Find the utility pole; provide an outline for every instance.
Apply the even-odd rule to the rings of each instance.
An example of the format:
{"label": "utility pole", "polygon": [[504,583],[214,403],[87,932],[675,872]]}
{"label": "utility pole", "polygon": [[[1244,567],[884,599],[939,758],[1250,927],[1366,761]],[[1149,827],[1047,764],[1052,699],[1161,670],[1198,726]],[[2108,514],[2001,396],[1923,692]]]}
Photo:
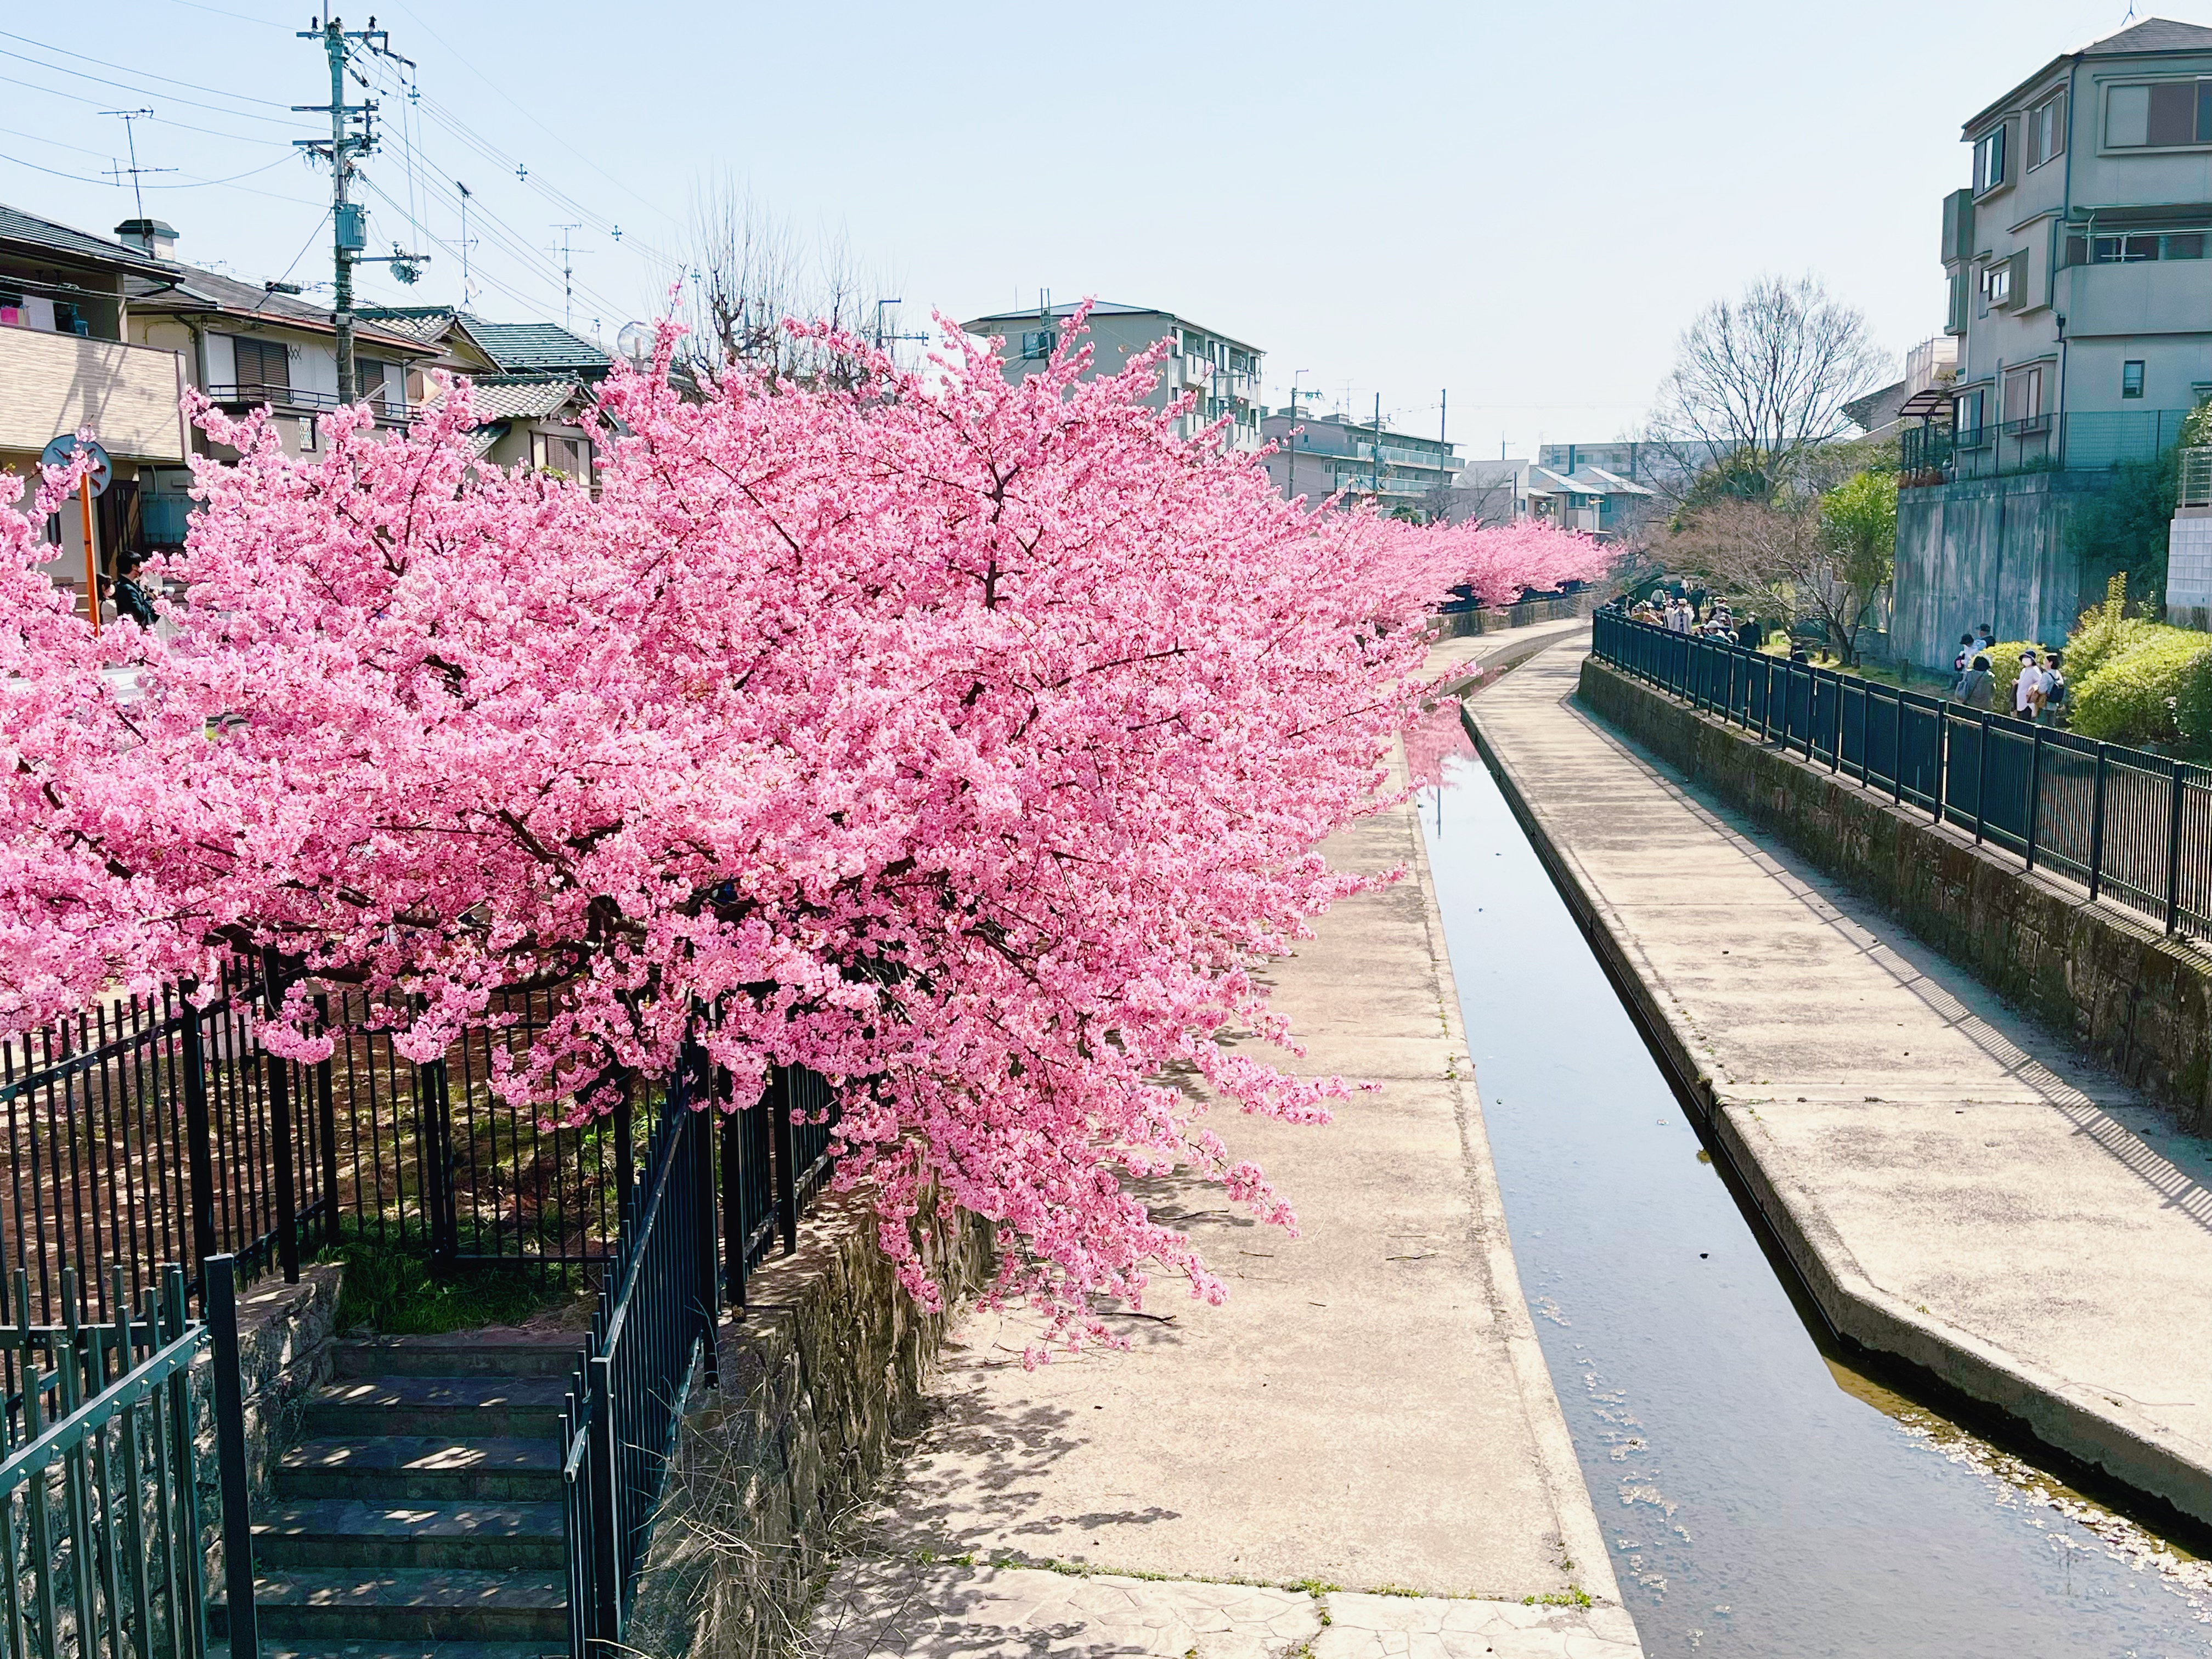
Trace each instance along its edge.
{"label": "utility pole", "polygon": [[143,167],[137,163],[135,149],[135,119],[152,118],[154,111],[149,107],[133,110],[102,111],[102,114],[118,117],[124,120],[126,129],[126,141],[131,163],[128,168],[112,167],[107,170],[111,175],[126,174],[131,178],[137,217],[143,221],[146,216],[143,199],[143,190],[138,182],[141,174],[151,173],[167,173],[177,171],[174,167]]}
{"label": "utility pole", "polygon": [[[295,112],[329,113],[331,134],[328,140],[295,140],[295,145],[325,157],[331,164],[334,282],[333,313],[339,402],[351,405],[358,392],[354,347],[353,269],[358,264],[387,264],[399,280],[410,283],[428,257],[395,248],[392,256],[366,256],[366,209],[349,200],[349,184],[359,159],[374,149],[374,117],[378,106],[373,99],[349,106],[343,93],[351,41],[413,70],[413,63],[390,52],[388,32],[378,29],[373,15],[366,30],[347,32],[339,18],[326,15],[319,27],[298,33],[297,38],[321,41],[330,70],[330,102],[325,106],[292,106]],[[359,133],[349,133],[349,123],[359,123]]]}

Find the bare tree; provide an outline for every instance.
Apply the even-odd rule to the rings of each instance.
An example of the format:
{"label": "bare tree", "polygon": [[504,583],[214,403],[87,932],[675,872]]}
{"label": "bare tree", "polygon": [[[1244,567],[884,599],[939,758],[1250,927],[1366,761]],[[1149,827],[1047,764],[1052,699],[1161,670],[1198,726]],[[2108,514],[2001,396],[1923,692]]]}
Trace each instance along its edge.
{"label": "bare tree", "polygon": [[1517,497],[1517,464],[1510,467],[1501,464],[1478,460],[1468,463],[1456,485],[1430,489],[1425,498],[1425,510],[1430,521],[1491,526],[1510,524],[1516,516]]}
{"label": "bare tree", "polygon": [[686,291],[680,301],[690,329],[683,349],[683,366],[694,374],[716,371],[731,363],[775,376],[811,381],[848,377],[852,368],[814,341],[795,337],[784,327],[787,319],[823,323],[866,338],[877,327],[876,301],[897,293],[879,273],[863,269],[843,233],[805,240],[786,218],[768,210],[743,185],[720,175],[696,189],[692,209]]}
{"label": "bare tree", "polygon": [[1660,386],[1651,424],[1652,441],[1668,448],[1676,464],[1668,470],[1687,483],[1722,461],[1747,464],[1762,474],[1768,494],[1792,477],[1810,453],[1852,429],[1843,405],[1885,383],[1891,364],[1875,343],[1863,313],[1830,296],[1817,279],[1808,275],[1793,282],[1772,276],[1753,283],[1740,300],[1715,301],[1700,313],[1679,339],[1675,366]]}
{"label": "bare tree", "polygon": [[1897,484],[1893,474],[1866,471],[1821,496],[1790,489],[1764,500],[1717,498],[1686,514],[1662,550],[1670,567],[1703,575],[1716,592],[1747,601],[1761,614],[1790,621],[1815,618],[1847,664],[1856,662],[1858,639],[1893,570]]}

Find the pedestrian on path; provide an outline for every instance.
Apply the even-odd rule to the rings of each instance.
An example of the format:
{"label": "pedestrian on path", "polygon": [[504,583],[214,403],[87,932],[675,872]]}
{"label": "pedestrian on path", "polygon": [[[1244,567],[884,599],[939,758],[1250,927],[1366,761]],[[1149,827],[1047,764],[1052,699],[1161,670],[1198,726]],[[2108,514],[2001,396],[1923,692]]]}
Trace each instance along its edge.
{"label": "pedestrian on path", "polygon": [[1962,675],[1969,670],[1975,650],[1975,636],[1970,632],[1960,636],[1954,656],[1954,675]]}
{"label": "pedestrian on path", "polygon": [[2017,718],[2032,722],[2039,719],[2044,699],[2044,672],[2036,651],[2021,652],[2019,659],[2019,670],[2013,691],[2014,714]]}
{"label": "pedestrian on path", "polygon": [[1994,684],[1990,659],[1984,654],[1977,653],[1972,659],[1968,669],[1954,687],[1950,699],[1969,708],[1988,710],[1993,707]]}
{"label": "pedestrian on path", "polygon": [[2045,654],[2043,680],[2043,697],[2039,717],[2041,723],[2054,726],[2063,726],[2067,714],[2067,683],[2063,668],[2063,652],[2053,650]]}

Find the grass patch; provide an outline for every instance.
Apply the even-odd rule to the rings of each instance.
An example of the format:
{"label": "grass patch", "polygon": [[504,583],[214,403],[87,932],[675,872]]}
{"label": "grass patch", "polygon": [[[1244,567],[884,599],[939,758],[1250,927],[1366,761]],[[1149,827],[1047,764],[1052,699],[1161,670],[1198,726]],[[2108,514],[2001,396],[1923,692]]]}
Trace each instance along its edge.
{"label": "grass patch", "polygon": [[1567,1592],[1524,1597],[1522,1605],[1528,1606],[1573,1607],[1586,1609],[1593,1605],[1592,1599],[1578,1587],[1571,1585]]}
{"label": "grass patch", "polygon": [[336,1245],[325,1247],[317,1259],[345,1264],[337,1325],[342,1334],[366,1325],[381,1335],[435,1334],[498,1325],[514,1326],[577,1299],[587,1288],[583,1274],[574,1267],[527,1267],[470,1266],[441,1274],[434,1271],[423,1247],[362,1236],[352,1230]]}

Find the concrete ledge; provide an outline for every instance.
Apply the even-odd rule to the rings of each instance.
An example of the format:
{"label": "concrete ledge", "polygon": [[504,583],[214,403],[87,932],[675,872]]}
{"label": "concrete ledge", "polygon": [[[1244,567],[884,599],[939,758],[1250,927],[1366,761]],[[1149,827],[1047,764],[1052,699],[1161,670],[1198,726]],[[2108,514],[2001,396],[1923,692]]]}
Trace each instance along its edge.
{"label": "concrete ledge", "polygon": [[[1594,890],[1531,805],[1532,791],[1470,716],[1466,723],[1502,792],[1584,933],[1682,1094],[1705,1119],[1714,1139],[1796,1268],[1823,1317],[1838,1334],[1871,1350],[1909,1360],[1970,1397],[2003,1410],[2045,1443],[2201,1521],[2212,1521],[2212,1465],[2147,1413],[2118,1398],[2059,1376],[1875,1286],[1830,1221],[1818,1194],[1765,1126],[1758,1103],[1729,1100],[1718,1090],[1686,1012],[1656,994],[1634,965],[1636,958],[1604,895]],[[1863,791],[1779,754],[1591,660],[1582,667],[1583,696],[1597,709],[1621,708],[1620,725],[1639,738],[1648,727],[1663,734],[1651,747],[1764,822],[1782,815],[1773,797],[1815,802],[1833,818],[1826,832],[1792,844],[1847,881],[1856,878],[1820,854],[1821,846],[1885,847],[1899,857],[1954,868],[1960,854],[1974,872],[1961,902],[1998,884],[1998,877],[2051,888],[1923,823],[1917,824]],[[2166,960],[2184,953],[2166,940],[2054,890],[2021,909],[2052,906],[2088,931],[2109,923]],[[1753,758],[1728,763],[1726,744],[1749,750]],[[1913,917],[1893,903],[1889,907],[1910,926]],[[1997,932],[1996,921],[1981,912],[1982,926]],[[1905,892],[1925,891],[1907,876]]]}
{"label": "concrete ledge", "polygon": [[[945,1316],[923,1313],[904,1292],[875,1241],[877,1219],[863,1197],[827,1194],[800,1228],[796,1254],[775,1257],[748,1278],[749,1309],[718,1327],[719,1390],[695,1374],[626,1643],[639,1656],[710,1654],[720,1659],[762,1659],[791,1651],[830,1555],[839,1523],[872,1488],[918,1408],[944,1334]],[[925,1254],[951,1304],[982,1285],[990,1271],[988,1224],[969,1219],[930,1236]]]}
{"label": "concrete ledge", "polygon": [[2016,858],[1972,845],[1971,838],[1843,777],[1811,765],[1590,658],[1582,664],[1579,698],[1610,725],[1711,790],[1822,869],[1880,904],[1906,927],[2024,1012],[2179,1115],[2183,1126],[2200,1134],[2212,1129],[2212,956],[2066,884],[2027,870]]}

